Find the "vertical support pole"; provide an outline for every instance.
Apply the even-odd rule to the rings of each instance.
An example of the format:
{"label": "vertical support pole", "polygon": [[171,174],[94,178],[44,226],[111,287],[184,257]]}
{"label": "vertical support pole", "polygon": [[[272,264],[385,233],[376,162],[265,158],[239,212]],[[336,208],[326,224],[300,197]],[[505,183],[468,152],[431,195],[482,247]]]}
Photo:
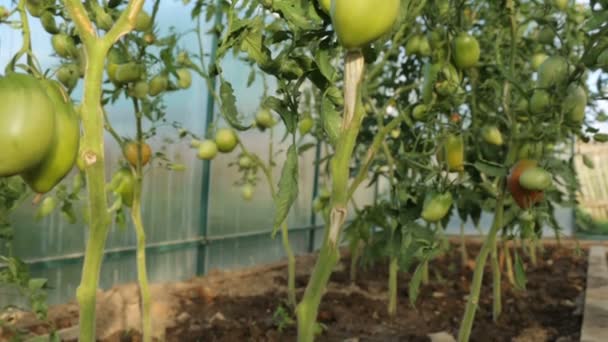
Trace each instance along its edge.
{"label": "vertical support pole", "polygon": [[[204,275],[207,270],[208,254],[207,241],[209,204],[210,182],[210,165],[211,161],[205,160],[203,163],[201,191],[201,201],[200,220],[199,235],[202,239],[197,248],[197,275]],[[215,76],[209,81],[213,89],[208,89],[205,126],[204,128],[205,132],[213,122],[215,109],[215,100],[212,94],[216,87],[216,78]],[[213,34],[211,46],[210,65],[214,64],[216,60],[216,56],[218,40],[217,32]],[[217,1],[214,27],[220,26],[222,21],[221,0]]]}
{"label": "vertical support pole", "polygon": [[[319,193],[318,187],[320,171],[320,166],[319,162],[321,158],[321,142],[318,142],[316,146],[315,159],[314,177],[313,181],[312,198],[313,207],[314,207],[314,202]],[[314,252],[315,248],[315,239],[317,220],[316,214],[313,208],[311,212],[310,224],[308,252],[310,253]]]}

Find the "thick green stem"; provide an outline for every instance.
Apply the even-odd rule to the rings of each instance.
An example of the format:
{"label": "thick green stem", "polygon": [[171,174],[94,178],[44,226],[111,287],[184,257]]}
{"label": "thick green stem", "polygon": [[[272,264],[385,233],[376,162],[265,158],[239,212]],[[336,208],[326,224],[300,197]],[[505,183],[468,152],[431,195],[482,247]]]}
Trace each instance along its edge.
{"label": "thick green stem", "polygon": [[461,264],[463,268],[467,266],[468,260],[468,255],[466,247],[466,241],[464,231],[464,222],[461,222],[460,227],[460,239],[461,244],[460,248],[461,252]]}
{"label": "thick green stem", "polygon": [[509,241],[505,241],[503,248],[503,250],[505,254],[505,259],[507,278],[510,284],[514,286],[515,285],[515,281],[513,269],[513,263],[510,250]]}
{"label": "thick green stem", "polygon": [[319,305],[332,271],[340,257],[338,246],[340,233],[347,214],[349,169],[352,156],[364,113],[361,97],[360,87],[363,76],[364,66],[364,59],[361,51],[347,52],[345,60],[345,107],[341,135],[336,145],[335,155],[331,161],[332,183],[332,195],[329,218],[322,247],[303,297],[296,310],[298,321],[298,342],[310,342],[314,341],[315,328]]}
{"label": "thick green stem", "polygon": [[502,226],[504,207],[504,190],[501,190],[496,206],[496,211],[493,224],[489,233],[477,257],[470,293],[468,297],[467,303],[463,320],[462,320],[459,332],[458,341],[463,342],[468,341],[470,336],[476,311],[478,306],[485,266],[488,256],[492,248],[495,244],[496,237],[498,232]]}
{"label": "thick green stem", "polygon": [[295,294],[295,265],[296,261],[294,253],[289,241],[288,236],[288,226],[285,222],[281,227],[281,235],[284,252],[286,253],[288,264],[288,302],[291,307],[295,308],[297,302]]}
{"label": "thick green stem", "polygon": [[496,323],[500,315],[502,310],[501,289],[501,273],[499,265],[497,249],[497,243],[495,239],[491,254],[491,259],[493,279],[493,318]]}
{"label": "thick green stem", "polygon": [[531,238],[528,242],[529,254],[531,263],[535,268],[537,265],[537,254],[536,243],[535,238]]}
{"label": "thick green stem", "polygon": [[109,228],[109,216],[107,210],[107,199],[105,189],[104,134],[104,120],[100,106],[102,93],[101,87],[103,74],[104,60],[108,48],[102,44],[87,44],[87,66],[85,76],[85,90],[82,111],[82,124],[85,132],[82,139],[83,153],[79,158],[84,158],[88,190],[88,205],[89,233],[83,265],[81,283],[77,290],[77,297],[80,307],[79,325],[80,333],[80,341],[95,341],[95,321],[96,293],[106,240]]}
{"label": "thick green stem", "polygon": [[388,282],[389,291],[388,312],[389,316],[394,316],[396,313],[397,307],[398,273],[399,268],[398,261],[397,257],[392,257],[390,261],[389,268],[389,284]]}

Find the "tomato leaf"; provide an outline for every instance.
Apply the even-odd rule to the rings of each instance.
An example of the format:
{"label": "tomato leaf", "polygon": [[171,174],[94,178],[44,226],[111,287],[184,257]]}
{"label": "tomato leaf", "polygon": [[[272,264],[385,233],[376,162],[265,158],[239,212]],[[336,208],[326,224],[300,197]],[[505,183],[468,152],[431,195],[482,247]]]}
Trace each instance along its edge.
{"label": "tomato leaf", "polygon": [[595,165],[593,161],[588,155],[584,154],[583,153],[582,158],[583,163],[587,168],[592,169],[596,168],[595,167]]}
{"label": "tomato leaf", "polygon": [[424,265],[424,261],[421,261],[417,267],[410,281],[408,288],[408,295],[411,306],[415,306],[415,303],[419,294],[419,291],[422,280]]}
{"label": "tomato leaf", "polygon": [[236,105],[236,100],[232,86],[229,83],[222,79],[220,88],[221,108],[221,112],[223,116],[230,125],[235,129],[243,131],[249,129],[252,125],[246,126],[241,123]]}
{"label": "tomato leaf", "polygon": [[598,133],[594,135],[594,140],[598,142],[607,142],[608,140],[608,134],[602,133]]}
{"label": "tomato leaf", "polygon": [[274,237],[278,231],[279,228],[287,218],[290,209],[297,197],[298,193],[298,155],[296,145],[291,145],[287,153],[287,159],[284,165],[279,183],[279,189],[275,199],[276,210],[274,223],[274,227],[272,235]]}
{"label": "tomato leaf", "polygon": [[475,168],[482,173],[483,173],[489,176],[496,177],[503,177],[507,175],[507,170],[501,165],[495,163],[491,163],[486,161],[477,161],[474,165]]}
{"label": "tomato leaf", "polygon": [[279,114],[286,126],[288,132],[294,134],[297,126],[297,114],[292,112],[281,100],[275,97],[270,96],[265,99],[262,106],[271,109]]}

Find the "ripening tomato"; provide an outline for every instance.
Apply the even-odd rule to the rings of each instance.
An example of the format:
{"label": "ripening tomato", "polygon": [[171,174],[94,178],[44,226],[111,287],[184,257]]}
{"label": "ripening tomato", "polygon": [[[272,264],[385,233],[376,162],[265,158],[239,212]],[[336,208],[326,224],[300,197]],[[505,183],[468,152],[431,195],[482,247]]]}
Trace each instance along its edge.
{"label": "ripening tomato", "polygon": [[430,222],[437,222],[441,220],[448,214],[451,207],[453,203],[453,195],[449,192],[442,194],[431,192],[425,198],[422,211],[421,216],[425,221]]}
{"label": "ripening tomato", "polygon": [[520,177],[525,171],[531,168],[537,167],[538,163],[536,160],[526,159],[522,159],[513,166],[507,179],[507,186],[513,198],[519,207],[523,209],[527,209],[539,202],[544,198],[544,193],[541,191],[528,190],[522,187],[520,183]]}
{"label": "ripening tomato", "polygon": [[[123,147],[123,153],[128,162],[133,166],[137,166],[140,146],[140,143],[133,141],[128,141]],[[141,165],[143,166],[147,165],[151,158],[152,154],[152,150],[149,144],[144,142],[141,146]]]}
{"label": "ripening tomato", "polygon": [[211,160],[215,158],[218,152],[218,148],[216,142],[208,139],[203,141],[199,143],[198,148],[198,153],[197,155],[199,159],[204,160]]}
{"label": "ripening tomato", "polygon": [[236,147],[238,143],[238,138],[236,134],[233,129],[227,128],[222,128],[217,130],[215,140],[218,150],[223,153],[229,153],[233,151]]}
{"label": "ripening tomato", "polygon": [[358,49],[362,48],[376,40],[390,31],[395,23],[400,12],[400,0],[385,0],[381,1],[373,0],[333,0],[331,3],[331,17],[334,29],[338,37],[339,42],[347,49]]}
{"label": "ripening tomato", "polygon": [[47,95],[53,104],[55,115],[54,138],[49,150],[42,162],[35,167],[24,172],[21,175],[23,179],[30,187],[34,191],[38,193],[46,193],[53,189],[72,169],[76,161],[79,149],[80,135],[80,121],[74,109],[73,103],[59,82],[52,80],[43,80],[41,83],[45,90]]}
{"label": "ripening tomato", "polygon": [[0,108],[0,152],[0,177],[12,176],[33,168],[42,162],[51,149],[55,138],[55,125],[56,117],[53,103],[47,94],[46,90],[36,78],[27,74],[10,73],[0,79],[0,101],[3,105]]}
{"label": "ripening tomato", "polygon": [[460,33],[454,40],[454,64],[460,69],[464,69],[469,68],[475,66],[478,62],[480,58],[480,48],[479,43],[476,38],[468,34],[464,33]]}

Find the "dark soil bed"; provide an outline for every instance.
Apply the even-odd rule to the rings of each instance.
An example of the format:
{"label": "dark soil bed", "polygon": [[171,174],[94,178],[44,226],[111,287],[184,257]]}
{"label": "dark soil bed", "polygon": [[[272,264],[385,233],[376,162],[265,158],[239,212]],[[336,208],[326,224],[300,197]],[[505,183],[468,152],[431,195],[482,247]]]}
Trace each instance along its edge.
{"label": "dark soil bed", "polygon": [[[360,272],[355,288],[350,284],[348,270],[349,258],[343,258],[344,271],[335,272],[331,279],[334,288],[342,288],[346,291],[331,290],[324,296],[318,319],[328,328],[318,341],[343,341],[349,338],[360,341],[430,341],[429,334],[443,332],[457,336],[472,273],[469,267],[460,267],[460,253],[454,248],[449,255],[433,262],[431,266],[430,283],[422,288],[416,308],[410,306],[408,296],[409,275],[401,274],[399,281],[399,303],[396,317],[392,318],[386,314],[387,267],[379,266]],[[471,338],[472,341],[579,341],[586,270],[586,256],[575,256],[573,249],[547,247],[535,268],[526,260],[528,282],[526,292],[514,290],[503,276],[503,313],[495,324],[492,317],[492,299],[491,274],[487,268],[480,304]],[[190,324],[176,327],[167,333],[171,341],[295,341],[296,330],[293,325],[279,332],[273,314],[279,305],[284,305],[285,293],[272,291],[260,296],[238,297],[219,297],[210,305],[194,302],[183,309],[200,322],[214,322],[200,325],[200,330],[193,330]],[[297,283],[300,295],[309,278],[305,276],[298,276]],[[278,284],[285,283],[285,277],[276,277]],[[475,252],[476,246],[469,251]]]}

